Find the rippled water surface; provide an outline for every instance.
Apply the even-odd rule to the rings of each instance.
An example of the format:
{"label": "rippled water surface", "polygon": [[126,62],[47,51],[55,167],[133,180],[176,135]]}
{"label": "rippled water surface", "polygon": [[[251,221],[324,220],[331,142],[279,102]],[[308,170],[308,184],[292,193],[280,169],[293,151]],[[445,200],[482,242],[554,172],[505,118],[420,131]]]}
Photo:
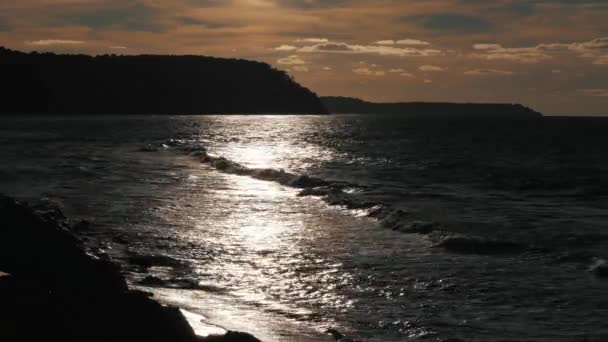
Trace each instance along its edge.
{"label": "rippled water surface", "polygon": [[[134,285],[151,275],[164,282],[153,289],[161,299],[207,317],[209,322],[233,329],[249,331],[266,341],[329,341],[324,331],[330,327],[365,341],[439,341],[453,337],[471,341],[608,341],[608,283],[587,271],[591,265],[608,257],[608,124],[608,120],[553,118],[528,122],[414,121],[393,116],[216,116],[182,117],[140,116],[130,117],[108,116],[104,117],[28,117],[0,119],[0,192],[30,200],[44,198],[61,206],[69,215],[92,221],[95,233],[104,243],[103,248],[123,263]],[[299,196],[302,186],[237,174],[215,163],[201,162],[203,154],[239,164],[239,168],[276,170],[279,175],[310,175],[330,185],[340,184],[340,202],[319,196]],[[432,225],[433,231],[415,235],[403,227]],[[394,212],[381,220],[368,214],[379,208],[390,208]]]}

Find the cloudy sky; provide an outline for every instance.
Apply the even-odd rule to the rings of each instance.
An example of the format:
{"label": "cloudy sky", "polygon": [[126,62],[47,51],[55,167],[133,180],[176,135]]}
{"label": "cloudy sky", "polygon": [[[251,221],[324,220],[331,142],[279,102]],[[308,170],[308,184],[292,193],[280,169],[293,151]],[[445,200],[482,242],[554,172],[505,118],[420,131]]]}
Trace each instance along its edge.
{"label": "cloudy sky", "polygon": [[0,2],[0,45],[23,51],[39,50],[62,52],[133,54],[145,53],[174,54],[200,54],[261,60],[287,71],[299,81],[321,95],[355,96],[374,101],[421,101],[520,102],[549,114],[608,115],[608,0],[262,0],[19,0]]}

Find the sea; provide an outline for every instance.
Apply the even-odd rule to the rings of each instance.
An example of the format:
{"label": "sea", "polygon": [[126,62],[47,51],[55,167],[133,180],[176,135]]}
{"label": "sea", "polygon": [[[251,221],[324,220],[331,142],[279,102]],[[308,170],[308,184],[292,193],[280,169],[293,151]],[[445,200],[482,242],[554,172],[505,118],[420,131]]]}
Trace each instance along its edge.
{"label": "sea", "polygon": [[14,116],[0,117],[0,192],[28,202],[46,202],[58,207],[75,222],[87,220],[85,238],[97,241],[99,250],[119,262],[133,287],[152,291],[161,302],[178,306],[208,326],[250,332],[264,341],[333,341],[329,328],[358,341],[608,341],[608,280],[594,270],[608,260],[608,118],[554,117],[532,120],[415,119],[397,115],[114,116]]}

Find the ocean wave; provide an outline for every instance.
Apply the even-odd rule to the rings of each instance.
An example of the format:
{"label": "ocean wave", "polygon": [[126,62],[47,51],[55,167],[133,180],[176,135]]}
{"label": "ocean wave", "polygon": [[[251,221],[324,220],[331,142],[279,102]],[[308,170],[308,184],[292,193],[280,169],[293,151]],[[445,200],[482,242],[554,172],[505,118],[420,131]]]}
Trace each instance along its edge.
{"label": "ocean wave", "polygon": [[[359,187],[358,185],[347,183],[349,182],[332,181],[307,175],[302,175],[288,172],[282,169],[277,170],[270,168],[251,168],[221,156],[215,156],[208,153],[205,147],[194,141],[183,139],[171,139],[159,145],[162,147],[174,148],[193,157],[198,158],[200,162],[204,163],[220,171],[231,174],[246,176],[265,181],[271,181],[294,188],[307,189],[319,188],[324,187],[334,189],[345,189],[349,187]],[[142,151],[153,151],[161,149],[155,149],[153,145],[146,145],[139,150]]]}
{"label": "ocean wave", "polygon": [[593,274],[598,277],[604,278],[608,277],[608,263],[606,260],[602,259],[598,259],[590,266],[589,271]]}
{"label": "ocean wave", "polygon": [[[256,179],[275,182],[290,187],[302,189],[297,196],[314,196],[323,199],[326,203],[354,210],[364,210],[367,216],[378,221],[382,227],[408,234],[422,234],[426,235],[436,232],[445,235],[440,224],[432,221],[423,221],[415,217],[412,213],[385,203],[369,201],[356,192],[348,191],[352,189],[366,189],[361,185],[340,181],[328,180],[307,175],[296,174],[280,170],[260,168],[251,168],[221,156],[215,156],[208,153],[206,148],[195,141],[172,139],[160,145],[174,148],[183,153],[188,154],[219,171],[231,174],[251,177]],[[523,249],[523,247],[513,242],[504,242],[473,237],[450,235],[437,243],[437,247],[442,247],[449,251],[461,253],[499,254]],[[143,150],[150,150],[149,145]]]}
{"label": "ocean wave", "polygon": [[[221,172],[250,177],[261,180],[275,182],[285,186],[300,189],[299,197],[314,196],[320,198],[328,204],[341,207],[359,212],[363,211],[368,217],[378,221],[381,227],[406,234],[417,234],[428,235],[430,240],[435,242],[434,246],[453,253],[493,255],[522,253],[527,252],[547,252],[544,249],[513,241],[502,240],[457,233],[437,222],[421,220],[417,215],[390,204],[368,200],[365,196],[366,187],[357,184],[292,173],[281,169],[259,168],[251,168],[227,158],[210,154],[205,147],[198,142],[189,140],[172,139],[160,145],[160,149],[171,148],[191,156]],[[147,145],[141,151],[152,151],[151,145]],[[350,191],[354,189],[363,191]]]}
{"label": "ocean wave", "polygon": [[490,239],[477,236],[471,236],[455,234],[447,234],[436,240],[438,240],[434,247],[438,247],[454,253],[465,254],[480,254],[484,255],[513,254],[521,253],[530,249],[529,247],[513,241]]}

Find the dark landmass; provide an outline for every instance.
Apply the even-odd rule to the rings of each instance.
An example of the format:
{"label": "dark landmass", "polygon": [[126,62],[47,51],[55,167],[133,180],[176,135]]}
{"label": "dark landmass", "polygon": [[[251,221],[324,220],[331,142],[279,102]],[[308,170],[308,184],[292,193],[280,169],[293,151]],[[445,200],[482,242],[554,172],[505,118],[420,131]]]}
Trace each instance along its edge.
{"label": "dark landmass", "polygon": [[43,114],[47,113],[64,114],[272,114],[288,113],[295,114],[325,114],[326,110],[316,94],[295,82],[288,74],[264,63],[244,60],[196,56],[174,56],[152,55],[128,56],[104,55],[99,56],[77,55],[61,55],[50,53],[26,53],[0,48],[0,91],[2,95],[0,114]]}
{"label": "dark landmass", "polygon": [[231,332],[221,336],[197,337],[178,308],[161,305],[152,299],[149,293],[129,289],[118,265],[109,260],[108,256],[92,254],[81,240],[72,233],[74,228],[58,209],[29,206],[0,194],[0,341],[6,342],[21,341],[78,341],[97,342],[120,341],[173,342],[255,342],[260,341],[247,333]]}
{"label": "dark landmass", "polygon": [[321,100],[329,112],[333,114],[396,114],[413,117],[430,118],[504,118],[525,119],[542,118],[542,114],[524,106],[519,104],[492,104],[470,103],[441,103],[419,102],[389,103],[374,103],[361,100],[356,98],[344,97],[322,97]]}

